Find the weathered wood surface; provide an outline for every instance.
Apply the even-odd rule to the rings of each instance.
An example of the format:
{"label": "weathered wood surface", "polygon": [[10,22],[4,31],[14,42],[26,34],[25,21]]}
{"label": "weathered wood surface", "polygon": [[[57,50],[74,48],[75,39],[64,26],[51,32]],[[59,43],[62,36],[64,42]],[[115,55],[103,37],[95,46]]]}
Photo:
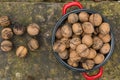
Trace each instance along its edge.
{"label": "weathered wood surface", "polygon": [[[17,21],[25,26],[26,26],[30,23],[34,22],[40,25],[41,30],[39,38],[40,44],[40,48],[34,52],[29,52],[28,56],[25,59],[16,57],[15,52],[15,47],[14,50],[8,53],[6,53],[0,52],[0,80],[84,80],[80,73],[73,72],[67,69],[60,64],[58,63],[56,59],[52,53],[51,43],[51,39],[52,29],[53,29],[55,24],[57,21],[62,15],[61,16],[61,11],[63,4],[64,3],[39,3],[19,2],[1,2],[0,5],[0,16],[5,15],[11,16],[10,17],[12,21]],[[114,33],[116,43],[114,52],[112,56],[108,62],[104,65],[104,72],[103,77],[99,80],[120,80],[120,34],[120,3],[116,2],[102,2],[98,3],[88,2],[82,2],[84,8],[91,9],[95,10],[99,12],[108,18],[112,26],[112,29]],[[19,45],[25,45],[26,42],[24,38],[26,36],[20,36],[22,37],[16,36],[13,42],[18,44]]]}

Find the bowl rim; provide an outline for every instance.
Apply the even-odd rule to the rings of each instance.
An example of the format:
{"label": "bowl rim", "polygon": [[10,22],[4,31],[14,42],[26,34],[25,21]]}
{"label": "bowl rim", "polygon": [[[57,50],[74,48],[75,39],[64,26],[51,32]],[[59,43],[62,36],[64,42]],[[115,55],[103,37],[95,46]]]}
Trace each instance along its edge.
{"label": "bowl rim", "polygon": [[93,10],[85,9],[77,9],[72,11],[71,11],[62,16],[58,21],[55,26],[53,30],[52,37],[52,47],[53,47],[55,40],[55,34],[57,30],[65,19],[67,19],[68,15],[72,13],[81,13],[79,12],[84,11],[90,14],[93,13],[93,14],[96,13],[100,14],[102,17],[104,22],[106,22],[110,24],[110,28],[111,42],[110,41],[111,45],[110,43],[111,47],[109,52],[106,56],[105,59],[102,63],[95,66],[90,70],[86,70],[81,67],[82,68],[77,68],[73,67],[68,64],[63,60],[59,57],[58,53],[53,51],[54,55],[59,63],[60,63],[67,68],[73,71],[82,72],[86,72],[95,70],[99,68],[105,64],[112,54],[114,49],[114,37],[111,27],[112,29],[111,25],[107,19],[102,15],[98,12]]}

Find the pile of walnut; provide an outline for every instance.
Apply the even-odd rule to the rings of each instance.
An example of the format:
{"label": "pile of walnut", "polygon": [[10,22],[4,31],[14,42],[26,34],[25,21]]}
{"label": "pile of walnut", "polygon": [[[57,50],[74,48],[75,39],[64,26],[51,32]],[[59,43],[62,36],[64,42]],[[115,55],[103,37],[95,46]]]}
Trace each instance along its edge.
{"label": "pile of walnut", "polygon": [[58,53],[58,54],[63,60],[67,60],[67,62],[70,66],[77,67],[82,67],[87,70],[88,70],[92,69],[95,65],[96,64],[100,64],[104,61],[105,57],[105,55],[109,53],[110,49],[110,42],[111,38],[110,33],[110,25],[102,20],[102,19],[101,15],[97,13],[93,14],[89,14],[85,12],[81,12],[78,14],[73,13],[69,14],[68,18],[62,26],[58,28],[58,30],[56,32],[56,42],[54,43],[53,50]]}
{"label": "pile of walnut", "polygon": [[[1,36],[3,40],[4,41],[2,41],[0,46],[2,51],[7,52],[12,50],[13,48],[13,42],[11,41],[11,37],[12,38],[14,34],[18,36],[24,35],[25,31],[26,31],[24,26],[16,22],[12,25],[13,26],[11,29],[10,25],[11,26],[11,22],[8,17],[9,16],[4,16],[0,17],[0,26],[4,27],[3,28],[1,32]],[[27,46],[28,44],[28,48],[32,51],[34,51],[39,48],[39,44],[37,40],[33,38],[32,37],[37,35],[38,35],[40,31],[40,27],[35,23],[31,23],[33,24],[29,24],[27,27],[27,32],[31,37],[31,38],[32,39],[28,40]],[[28,54],[28,50],[27,47],[23,46],[24,45],[19,45],[16,51],[16,55],[20,57],[24,57]]]}

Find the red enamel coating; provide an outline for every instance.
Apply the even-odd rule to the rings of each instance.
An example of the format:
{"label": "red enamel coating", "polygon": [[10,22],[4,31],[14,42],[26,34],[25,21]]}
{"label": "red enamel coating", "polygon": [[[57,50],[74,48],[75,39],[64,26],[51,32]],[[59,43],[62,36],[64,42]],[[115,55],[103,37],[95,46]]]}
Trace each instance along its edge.
{"label": "red enamel coating", "polygon": [[85,80],[95,80],[101,77],[103,73],[103,67],[100,67],[99,72],[95,75],[90,76],[86,73],[85,72],[81,74],[87,79]]}
{"label": "red enamel coating", "polygon": [[82,4],[76,0],[72,1],[74,2],[70,2],[64,5],[62,11],[62,15],[65,15],[68,8],[73,7],[71,6],[76,6],[80,8],[81,10],[83,8]]}

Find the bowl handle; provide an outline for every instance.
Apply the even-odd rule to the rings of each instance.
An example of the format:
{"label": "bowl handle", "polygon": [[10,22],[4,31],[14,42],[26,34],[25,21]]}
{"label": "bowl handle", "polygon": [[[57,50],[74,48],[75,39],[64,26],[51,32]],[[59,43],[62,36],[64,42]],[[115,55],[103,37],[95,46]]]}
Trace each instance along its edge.
{"label": "bowl handle", "polygon": [[65,15],[66,14],[66,10],[71,7],[74,6],[76,6],[80,8],[81,10],[83,8],[82,4],[76,0],[72,1],[74,2],[70,2],[64,5],[62,9],[62,15]]}
{"label": "bowl handle", "polygon": [[101,77],[103,73],[103,67],[100,67],[99,70],[99,72],[95,75],[90,76],[86,73],[85,72],[83,73],[82,74],[86,80],[95,80]]}

